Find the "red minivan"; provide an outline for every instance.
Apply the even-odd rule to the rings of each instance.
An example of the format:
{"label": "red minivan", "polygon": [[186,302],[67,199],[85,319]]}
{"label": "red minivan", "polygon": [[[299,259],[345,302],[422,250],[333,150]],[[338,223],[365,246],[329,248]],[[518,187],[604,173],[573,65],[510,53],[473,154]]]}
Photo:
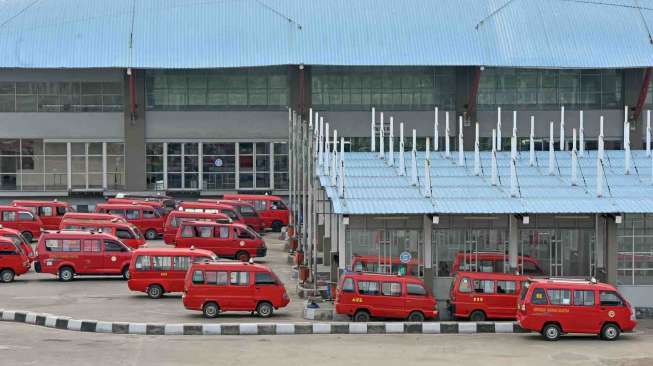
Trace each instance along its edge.
{"label": "red minivan", "polygon": [[621,332],[631,332],[637,324],[635,312],[630,304],[617,290],[614,286],[603,283],[598,283],[594,280],[552,279],[532,279],[521,292],[518,307],[517,321],[521,328],[541,333],[547,340],[553,341],[558,339],[562,334],[573,333],[598,334],[603,340],[614,340],[618,338]]}
{"label": "red minivan", "polygon": [[211,261],[217,259],[214,253],[206,250],[196,249],[192,248],[188,249],[160,248],[142,248],[134,251],[130,265],[130,274],[128,283],[128,287],[131,291],[146,292],[150,298],[156,299],[162,297],[164,293],[182,292],[184,288],[184,283],[186,272],[192,263],[203,261]]}
{"label": "red minivan", "polygon": [[244,225],[235,223],[227,224],[203,221],[186,221],[181,223],[175,238],[175,246],[179,248],[187,248],[194,247],[209,250],[221,257],[232,258],[242,261],[247,261],[253,257],[265,257],[267,250],[264,240],[255,232],[250,228]]}
{"label": "red minivan", "polygon": [[14,200],[11,205],[30,208],[32,213],[40,218],[43,223],[43,228],[46,230],[57,230],[64,215],[68,212],[74,211],[70,205],[66,202],[54,200],[52,201],[24,200]]}
{"label": "red minivan", "polygon": [[156,210],[160,215],[164,217],[170,212],[164,205],[161,201],[155,200],[132,199],[126,198],[108,198],[105,203],[114,204],[136,204],[150,206]]}
{"label": "red minivan", "polygon": [[35,255],[30,243],[26,240],[18,230],[2,227],[4,226],[0,225],[0,237],[5,237],[11,239],[15,245],[17,245],[28,257],[31,264],[35,259]]}
{"label": "red minivan", "polygon": [[484,321],[488,319],[515,319],[517,315],[517,305],[520,291],[527,282],[527,276],[498,273],[472,272],[457,272],[452,282],[450,290],[449,310],[453,317],[467,319],[474,321]]}
{"label": "red minivan", "polygon": [[153,240],[163,233],[163,228],[165,219],[159,212],[149,205],[133,204],[96,204],[96,213],[107,213],[117,215],[122,217],[139,228],[147,240]]}
{"label": "red minivan", "polygon": [[31,265],[28,256],[20,247],[16,245],[12,239],[2,236],[4,237],[0,237],[0,281],[6,283],[12,282],[16,276],[19,276],[29,271]]}
{"label": "red minivan", "polygon": [[114,198],[134,199],[144,201],[153,201],[160,202],[164,208],[168,213],[176,209],[176,203],[175,199],[169,196],[162,195],[156,194],[150,194],[128,193],[117,193]]}
{"label": "red minivan", "polygon": [[274,231],[281,231],[281,228],[288,225],[289,215],[289,211],[286,205],[279,196],[263,195],[233,194],[226,194],[222,197],[226,200],[239,200],[252,203],[261,216],[264,222],[265,228],[270,228]]}
{"label": "red minivan", "polygon": [[243,219],[245,224],[250,227],[254,230],[258,232],[263,232],[265,228],[264,222],[259,213],[255,209],[254,205],[250,203],[243,201],[225,200],[221,200],[199,199],[198,202],[205,202],[230,205],[235,208],[238,213]]}
{"label": "red minivan", "polygon": [[145,238],[137,227],[130,223],[116,221],[84,220],[62,220],[60,228],[62,230],[69,230],[101,232],[113,235],[119,239],[125,244],[134,249],[135,249],[145,244]]}
{"label": "red minivan", "polygon": [[421,264],[418,260],[412,259],[405,263],[401,261],[399,257],[368,256],[354,255],[352,259],[352,270],[355,272],[365,272],[387,274],[398,274],[403,275],[418,276],[422,275]]}
{"label": "red minivan", "polygon": [[271,317],[274,310],[284,307],[289,304],[290,300],[283,284],[269,268],[263,265],[245,262],[233,262],[209,262],[192,264],[186,275],[183,297],[183,303],[186,309],[202,311],[207,318],[216,318],[221,312],[230,311],[240,311],[255,312],[262,317]]}
{"label": "red minivan", "polygon": [[187,211],[173,211],[166,217],[166,221],[164,225],[164,233],[163,238],[165,243],[170,245],[174,244],[179,225],[184,221],[209,221],[221,223],[230,223],[231,219],[227,215],[219,213],[189,212]]}
{"label": "red minivan", "polygon": [[31,212],[30,208],[15,206],[10,206],[0,205],[0,225],[6,227],[15,229],[20,231],[24,238],[29,242],[39,237],[43,229],[43,224],[39,217]]}
{"label": "red minivan", "polygon": [[[487,252],[477,252],[471,253],[459,252],[456,256],[452,265],[452,275],[459,271],[471,271],[486,272],[503,273],[508,261],[508,254],[502,252],[491,251]],[[517,257],[518,265],[522,274],[529,276],[543,276],[547,273],[539,266],[538,260],[526,255],[521,255]]]}
{"label": "red minivan", "polygon": [[99,221],[110,221],[127,223],[127,220],[120,216],[111,214],[95,213],[88,213],[68,212],[63,216],[62,220],[70,220]]}
{"label": "red minivan", "polygon": [[101,233],[78,231],[58,231],[56,232],[45,232],[39,240],[36,253],[35,271],[41,273],[50,273],[58,276],[61,281],[72,281],[75,275],[122,275],[125,279],[129,279],[129,265],[133,251],[113,235]]}
{"label": "red minivan", "polygon": [[220,204],[209,202],[187,201],[183,201],[179,203],[178,208],[179,211],[192,212],[217,213],[221,213],[226,215],[235,223],[246,224],[242,217],[233,206],[224,204]]}
{"label": "red minivan", "polygon": [[405,319],[412,322],[421,322],[427,319],[436,319],[438,314],[436,300],[427,289],[422,280],[416,277],[365,273],[346,273],[341,278],[336,292],[335,307],[337,314],[352,316],[353,320],[359,322],[368,322],[371,317]]}

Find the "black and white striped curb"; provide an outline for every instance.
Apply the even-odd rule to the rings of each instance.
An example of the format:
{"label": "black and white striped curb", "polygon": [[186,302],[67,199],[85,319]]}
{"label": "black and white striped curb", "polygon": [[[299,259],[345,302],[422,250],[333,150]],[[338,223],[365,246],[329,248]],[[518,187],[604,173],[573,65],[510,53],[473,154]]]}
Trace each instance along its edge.
{"label": "black and white striped curb", "polygon": [[20,311],[0,310],[0,319],[3,321],[23,323],[64,330],[101,333],[149,335],[276,335],[331,334],[424,334],[523,333],[522,329],[514,322],[436,322],[414,323],[405,322],[333,323],[240,323],[178,324],[162,324],[110,322],[91,320],[80,320],[48,314]]}

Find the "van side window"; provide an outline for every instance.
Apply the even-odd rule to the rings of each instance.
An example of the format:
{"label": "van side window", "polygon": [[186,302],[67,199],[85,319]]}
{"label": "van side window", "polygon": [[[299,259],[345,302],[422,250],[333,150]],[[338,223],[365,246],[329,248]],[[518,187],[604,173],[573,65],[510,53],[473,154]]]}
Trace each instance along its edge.
{"label": "van side window", "polygon": [[528,275],[537,275],[541,274],[541,272],[537,266],[533,263],[529,261],[524,261],[522,266],[522,270],[523,274]]}
{"label": "van side window", "polygon": [[218,238],[223,239],[228,239],[229,237],[229,228],[226,226],[220,226],[218,229],[219,232],[216,234],[218,234]]}
{"label": "van side window", "polygon": [[502,294],[515,294],[516,292],[516,282],[514,281],[503,281],[499,280],[501,281],[497,281],[497,293]]}
{"label": "van side window", "polygon": [[19,253],[19,252],[16,247],[15,247],[11,245],[0,245],[0,255],[15,255]]}
{"label": "van side window", "polygon": [[2,221],[8,222],[12,221],[16,221],[16,212],[12,211],[6,211],[2,212]]}
{"label": "van side window", "polygon": [[197,270],[193,272],[192,282],[196,284],[200,284],[204,283],[204,278],[203,273],[201,270]]}
{"label": "van side window", "polygon": [[208,271],[205,273],[206,279],[206,284],[221,285],[227,285],[227,279],[228,277],[227,272],[221,271]]}
{"label": "van side window", "polygon": [[535,304],[536,305],[544,305],[548,304],[548,301],[545,292],[542,288],[537,288],[533,290],[533,291],[531,299],[531,303]]}
{"label": "van side window", "polygon": [[18,217],[19,221],[33,221],[35,220],[34,215],[30,212],[28,212],[22,211],[18,213]]}
{"label": "van side window", "polygon": [[547,294],[549,298],[550,304],[555,305],[571,305],[571,290],[565,289],[547,289]]}
{"label": "van side window", "polygon": [[574,290],[574,305],[579,306],[594,306],[595,304],[595,295],[594,291],[590,290]]}
{"label": "van side window", "polygon": [[109,212],[108,213],[115,215],[122,216],[120,217],[125,217],[125,210],[121,209],[111,209],[107,211]]}
{"label": "van side window", "polygon": [[235,230],[239,239],[254,239],[253,235],[245,229],[239,228]]}
{"label": "van side window", "polygon": [[382,285],[382,294],[385,296],[391,296],[396,297],[401,296],[402,291],[401,288],[401,283],[397,282],[383,282]]}
{"label": "van side window", "polygon": [[62,242],[62,251],[65,252],[79,252],[81,249],[81,241],[79,240],[64,239]]}
{"label": "van side window", "polygon": [[256,272],[255,275],[255,284],[258,285],[276,285],[277,283],[276,279],[269,273],[265,272]]}
{"label": "van side window", "polygon": [[354,291],[354,282],[352,278],[346,278],[343,283],[342,291],[344,292],[353,293]]}
{"label": "van side window", "polygon": [[38,208],[38,215],[41,216],[53,216],[53,212],[52,207],[47,206],[43,206]]}
{"label": "van side window", "polygon": [[156,218],[157,216],[158,215],[154,212],[156,211],[144,210],[143,211],[143,218],[148,219]]}
{"label": "van side window", "polygon": [[460,282],[459,285],[459,292],[464,293],[470,293],[471,291],[471,286],[469,278],[465,277],[463,277]]}
{"label": "van side window", "polygon": [[120,239],[133,239],[133,236],[128,230],[124,229],[116,229],[116,237],[118,237]]}
{"label": "van side window", "polygon": [[428,295],[426,290],[422,285],[418,284],[407,284],[407,293],[408,295],[419,296],[424,296]]}
{"label": "van side window", "polygon": [[104,241],[105,247],[105,251],[108,252],[119,252],[126,251],[126,249],[120,244],[114,241],[106,240]]}
{"label": "van side window", "polygon": [[198,226],[196,228],[198,232],[198,237],[203,238],[209,238],[213,237],[213,228],[209,226]]}
{"label": "van side window", "polygon": [[374,281],[358,281],[358,288],[359,294],[364,295],[379,295],[380,293],[379,283]]}
{"label": "van side window", "polygon": [[477,279],[473,280],[473,288],[475,293],[485,293],[489,294],[494,293],[494,281],[490,280],[480,280]]}
{"label": "van side window", "polygon": [[47,251],[56,252],[61,252],[62,250],[59,240],[53,239],[48,239],[46,240],[45,241],[45,247]]}
{"label": "van side window", "polygon": [[230,275],[230,284],[233,285],[241,286],[245,286],[249,285],[249,272],[231,272]]}
{"label": "van side window", "polygon": [[99,240],[83,240],[82,245],[82,251],[87,252],[101,252],[101,241]]}
{"label": "van side window", "polygon": [[601,291],[599,292],[600,300],[600,305],[603,306],[623,306],[624,304],[623,300],[621,298],[616,292],[612,291]]}
{"label": "van side window", "polygon": [[287,208],[283,201],[274,201],[272,204],[272,209],[275,210],[287,210]]}
{"label": "van side window", "polygon": [[188,225],[182,227],[182,231],[181,236],[184,238],[190,238],[194,237],[194,229],[192,226]]}
{"label": "van side window", "polygon": [[129,219],[133,220],[134,219],[139,219],[141,215],[139,210],[133,209],[130,209],[126,210],[126,218]]}
{"label": "van side window", "polygon": [[172,266],[172,258],[168,256],[153,256],[152,259],[152,265],[154,270],[164,271],[165,270],[170,270]]}
{"label": "van side window", "polygon": [[67,211],[66,207],[60,206],[59,205],[56,209],[57,216],[63,216]]}
{"label": "van side window", "polygon": [[135,265],[135,269],[138,271],[146,271],[150,270],[151,267],[150,262],[150,256],[139,256],[136,258]]}
{"label": "van side window", "polygon": [[257,217],[257,214],[253,207],[247,206],[241,206],[240,211],[241,215],[244,217]]}
{"label": "van side window", "polygon": [[177,256],[173,257],[173,264],[174,270],[178,270],[185,271],[189,268],[190,264],[190,257],[186,256]]}

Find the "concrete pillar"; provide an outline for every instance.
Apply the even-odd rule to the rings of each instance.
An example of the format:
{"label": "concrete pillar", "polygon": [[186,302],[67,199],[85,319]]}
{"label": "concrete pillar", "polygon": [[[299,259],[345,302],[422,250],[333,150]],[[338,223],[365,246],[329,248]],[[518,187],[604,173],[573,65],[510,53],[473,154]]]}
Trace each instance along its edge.
{"label": "concrete pillar", "polygon": [[125,162],[125,187],[127,191],[146,191],[146,178],[145,173],[146,169],[145,132],[145,74],[144,70],[132,70],[134,76],[136,100],[135,99],[136,108],[135,113],[132,113],[131,106],[131,95],[129,77],[125,72],[125,91],[123,100],[124,120]]}
{"label": "concrete pillar", "polygon": [[338,267],[340,271],[346,269],[346,247],[345,238],[347,226],[343,222],[343,215],[336,215],[337,229],[337,243],[339,259],[339,263]]}
{"label": "concrete pillar", "polygon": [[607,247],[606,236],[606,220],[602,215],[596,214],[595,217],[595,252],[596,274],[597,278],[603,281],[606,280],[605,275],[605,270],[606,266],[605,259],[605,255]]}
{"label": "concrete pillar", "polygon": [[509,246],[508,250],[509,258],[509,266],[511,271],[517,270],[518,266],[519,244],[519,219],[514,215],[509,215]]}
{"label": "concrete pillar", "polygon": [[434,274],[432,266],[433,261],[432,244],[432,218],[428,215],[423,215],[423,242],[424,256],[423,254],[424,268],[423,279],[426,286],[433,291],[434,289]]}
{"label": "concrete pillar", "polygon": [[615,222],[614,218],[610,217],[605,219],[606,231],[606,254],[605,252],[606,264],[607,282],[616,286],[617,282],[617,261],[618,257],[617,232],[617,226]]}
{"label": "concrete pillar", "polygon": [[[623,96],[625,105],[629,106],[629,115],[632,116],[632,113],[637,103],[641,89],[645,73],[645,69],[625,69],[624,72]],[[631,148],[636,149],[641,149],[644,136],[646,114],[644,110],[639,119],[635,121],[631,121],[630,139],[631,143]],[[623,117],[619,122],[619,126],[623,126]]]}

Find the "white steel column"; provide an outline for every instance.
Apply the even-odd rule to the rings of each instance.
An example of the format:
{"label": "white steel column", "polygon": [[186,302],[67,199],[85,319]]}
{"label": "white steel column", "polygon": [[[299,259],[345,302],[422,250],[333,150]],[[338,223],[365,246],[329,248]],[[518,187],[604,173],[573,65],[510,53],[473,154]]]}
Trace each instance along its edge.
{"label": "white steel column", "polygon": [[107,190],[108,189],[107,170],[107,144],[106,142],[102,142],[102,186],[103,190]]}
{"label": "white steel column", "polygon": [[[164,141],[163,146],[163,185],[164,190],[168,190],[168,173],[167,175],[168,167],[168,163],[167,154],[168,150],[167,147],[168,143]],[[239,182],[238,175],[238,145],[236,142],[236,188],[238,188],[238,180]]]}
{"label": "white steel column", "polygon": [[346,242],[345,244],[346,230],[347,229],[343,222],[344,218],[343,215],[337,215],[337,227],[338,231],[337,240],[339,259],[339,269],[343,270],[346,269]]}
{"label": "white steel column", "polygon": [[[67,189],[70,191],[72,188],[72,169],[71,162],[72,164],[71,147],[71,143],[67,141],[66,145],[67,149]],[[88,168],[86,174],[87,176],[88,172]]]}
{"label": "white steel column", "polygon": [[438,128],[439,130],[439,111],[438,107],[435,107],[434,122],[434,151],[439,151],[439,133]]}
{"label": "white steel column", "polygon": [[496,145],[497,151],[501,151],[502,150],[501,143],[501,107],[497,107],[497,119],[496,138]]}

